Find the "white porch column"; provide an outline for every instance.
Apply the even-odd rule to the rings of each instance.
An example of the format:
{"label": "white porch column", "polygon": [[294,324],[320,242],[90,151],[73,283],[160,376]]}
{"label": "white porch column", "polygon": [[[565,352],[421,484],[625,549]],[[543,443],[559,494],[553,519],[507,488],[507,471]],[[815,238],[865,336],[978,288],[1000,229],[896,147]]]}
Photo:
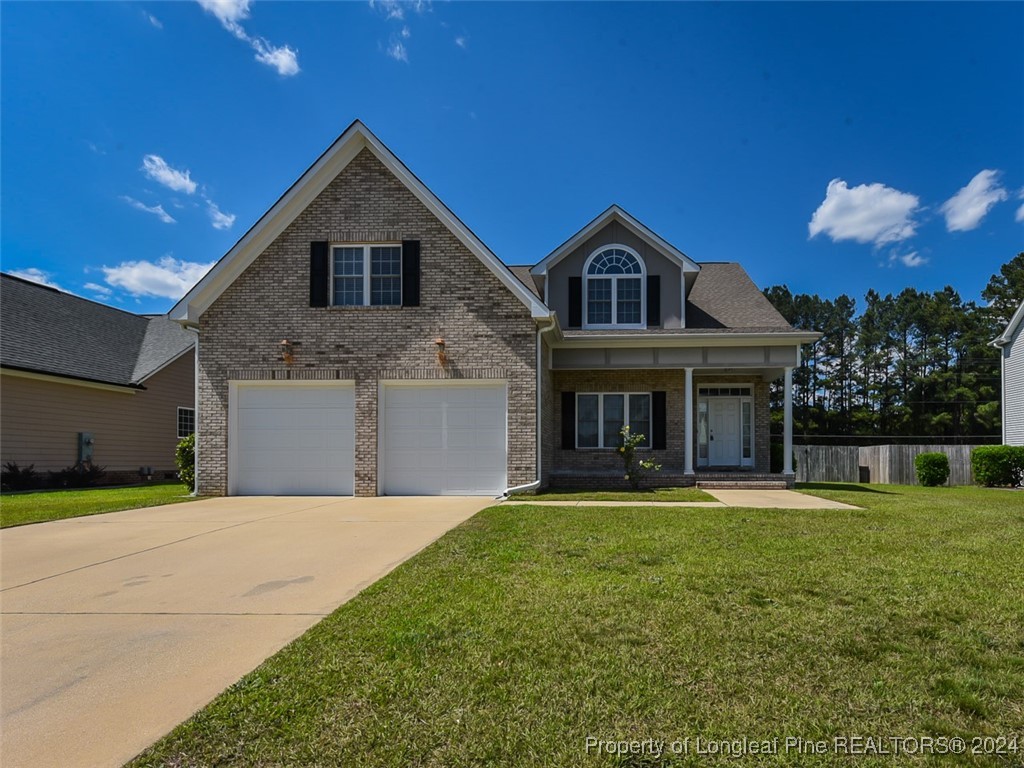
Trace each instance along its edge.
{"label": "white porch column", "polygon": [[694,412],[693,403],[693,369],[688,367],[685,369],[684,425],[684,475],[694,475],[693,456],[693,416]]}
{"label": "white porch column", "polygon": [[784,440],[783,473],[787,475],[794,475],[792,462],[793,444],[792,405],[792,367],[786,367],[784,382]]}

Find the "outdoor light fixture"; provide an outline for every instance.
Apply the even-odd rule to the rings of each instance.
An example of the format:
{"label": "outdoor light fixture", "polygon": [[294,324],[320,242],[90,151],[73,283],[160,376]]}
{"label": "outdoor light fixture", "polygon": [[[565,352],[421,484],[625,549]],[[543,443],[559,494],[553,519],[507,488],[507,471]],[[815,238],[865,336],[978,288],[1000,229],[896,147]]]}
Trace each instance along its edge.
{"label": "outdoor light fixture", "polygon": [[446,350],[446,343],[444,338],[439,337],[434,339],[434,342],[437,346],[437,359],[438,363],[442,368],[448,365],[448,360]]}
{"label": "outdoor light fixture", "polygon": [[290,365],[294,363],[293,344],[287,339],[282,339],[279,343],[281,350],[281,354],[283,361],[286,365]]}

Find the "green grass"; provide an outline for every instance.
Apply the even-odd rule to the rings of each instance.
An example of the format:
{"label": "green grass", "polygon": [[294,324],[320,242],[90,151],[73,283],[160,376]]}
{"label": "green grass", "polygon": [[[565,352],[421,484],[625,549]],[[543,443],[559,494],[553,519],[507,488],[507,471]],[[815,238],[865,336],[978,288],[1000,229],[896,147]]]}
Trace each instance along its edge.
{"label": "green grass", "polygon": [[643,489],[636,491],[586,491],[551,489],[535,494],[512,496],[516,501],[523,501],[534,499],[541,501],[636,501],[677,502],[715,501],[714,497],[694,487],[678,487],[672,488]]}
{"label": "green grass", "polygon": [[762,766],[1020,765],[1023,756],[984,757],[753,755],[739,761],[719,756],[614,757],[585,752],[585,739],[728,739],[1010,735],[1024,732],[1024,494],[980,489],[831,486],[806,489],[865,509],[817,511],[499,506],[487,509],[357,596],[136,759],[132,766]]}
{"label": "green grass", "polygon": [[0,527],[8,527],[130,509],[176,503],[194,500],[180,482],[135,487],[45,491],[15,494],[3,494],[0,498]]}

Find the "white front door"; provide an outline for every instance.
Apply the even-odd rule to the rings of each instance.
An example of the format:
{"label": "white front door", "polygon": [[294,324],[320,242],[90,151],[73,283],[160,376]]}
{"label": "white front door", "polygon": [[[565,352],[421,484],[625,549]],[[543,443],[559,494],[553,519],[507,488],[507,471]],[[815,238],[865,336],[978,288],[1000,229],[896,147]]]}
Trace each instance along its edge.
{"label": "white front door", "polygon": [[709,466],[739,466],[741,462],[740,398],[730,397],[709,398]]}

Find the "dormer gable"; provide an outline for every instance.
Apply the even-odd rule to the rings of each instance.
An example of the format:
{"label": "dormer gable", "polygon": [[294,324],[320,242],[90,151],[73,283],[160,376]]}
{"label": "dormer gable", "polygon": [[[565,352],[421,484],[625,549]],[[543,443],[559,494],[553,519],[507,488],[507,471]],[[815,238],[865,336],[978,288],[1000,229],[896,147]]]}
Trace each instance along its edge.
{"label": "dormer gable", "polygon": [[613,205],[535,265],[529,273],[542,284],[545,303],[558,315],[561,326],[566,329],[612,329],[685,328],[685,297],[700,270],[699,265],[618,206]]}

